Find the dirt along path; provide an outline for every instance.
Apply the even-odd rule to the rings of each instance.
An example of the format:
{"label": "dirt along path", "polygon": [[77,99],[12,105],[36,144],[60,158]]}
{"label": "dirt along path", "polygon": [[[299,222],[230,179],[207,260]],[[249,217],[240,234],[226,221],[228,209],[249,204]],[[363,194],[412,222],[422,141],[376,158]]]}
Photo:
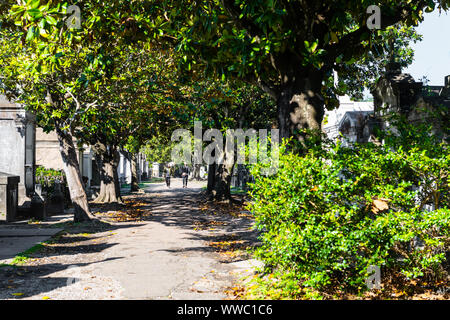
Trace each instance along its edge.
{"label": "dirt along path", "polygon": [[252,273],[257,263],[248,259],[245,249],[256,243],[256,232],[252,229],[253,219],[239,207],[232,215],[206,205],[201,201],[204,182],[190,182],[188,189],[183,189],[181,179],[173,179],[171,190],[162,183],[150,184],[144,189],[145,193],[126,196],[125,200],[128,206],[123,210],[106,212],[103,207],[102,219],[109,219],[109,223],[100,223],[95,225],[64,223],[65,230],[35,252],[29,254],[23,265],[17,266],[0,266],[0,299],[224,299],[231,298],[229,289],[242,277]]}

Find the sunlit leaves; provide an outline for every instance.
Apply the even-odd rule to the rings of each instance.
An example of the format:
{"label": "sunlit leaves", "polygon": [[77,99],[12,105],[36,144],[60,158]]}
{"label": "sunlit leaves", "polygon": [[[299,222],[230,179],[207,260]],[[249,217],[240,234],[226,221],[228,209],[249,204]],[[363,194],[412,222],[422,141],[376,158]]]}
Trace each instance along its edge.
{"label": "sunlit leaves", "polygon": [[[260,173],[261,165],[257,165],[252,172],[256,179],[252,187],[250,209],[255,215],[257,225],[261,231],[262,248],[256,253],[266,264],[266,273],[275,272],[281,281],[289,278],[294,290],[284,283],[283,289],[294,295],[299,287],[327,291],[355,289],[364,292],[367,266],[379,265],[385,274],[402,273],[404,278],[425,279],[439,278],[443,269],[444,253],[450,240],[450,225],[448,171],[450,161],[448,146],[426,126],[395,121],[402,133],[386,133],[386,146],[377,146],[369,143],[348,148],[330,143],[311,149],[303,156],[288,152],[282,152],[279,169],[276,175],[268,176]],[[424,205],[434,202],[434,210],[425,209]],[[407,132],[413,133],[416,143],[412,144]]]}

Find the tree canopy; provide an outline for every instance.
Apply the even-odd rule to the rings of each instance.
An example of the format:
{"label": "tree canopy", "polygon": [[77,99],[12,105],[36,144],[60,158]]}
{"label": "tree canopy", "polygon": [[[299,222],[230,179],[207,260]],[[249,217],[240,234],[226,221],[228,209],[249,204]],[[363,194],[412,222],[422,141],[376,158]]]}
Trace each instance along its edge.
{"label": "tree canopy", "polygon": [[[156,134],[169,134],[172,127],[190,125],[196,118],[213,123],[221,129],[273,121],[263,116],[277,117],[281,137],[286,138],[293,136],[304,142],[305,132],[320,130],[325,108],[336,108],[338,95],[346,93],[359,98],[363,88],[376,78],[388,60],[396,60],[405,65],[412,61],[413,53],[408,44],[420,38],[412,28],[423,20],[423,12],[437,9],[448,10],[450,0],[319,1],[229,0],[198,1],[184,0],[121,0],[51,1],[3,1],[1,17],[1,88],[9,97],[21,102],[36,114],[39,124],[47,131],[56,130],[72,151],[72,136],[78,138],[80,143],[101,144],[100,150],[112,150],[109,159],[120,147],[135,153]],[[367,10],[372,4],[380,7],[380,30],[367,25],[370,14]],[[273,97],[277,109],[268,107],[267,96]],[[336,86],[333,74],[336,70],[340,77]],[[260,94],[253,86],[259,86],[267,95]]]}

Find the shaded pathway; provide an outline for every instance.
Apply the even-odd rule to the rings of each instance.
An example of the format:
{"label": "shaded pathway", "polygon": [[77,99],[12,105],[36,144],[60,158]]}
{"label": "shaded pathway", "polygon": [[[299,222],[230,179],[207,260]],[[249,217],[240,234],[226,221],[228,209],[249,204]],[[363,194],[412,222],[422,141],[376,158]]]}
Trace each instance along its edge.
{"label": "shaded pathway", "polygon": [[190,183],[190,188],[181,189],[181,179],[173,179],[171,190],[163,184],[152,184],[147,190],[151,203],[152,218],[141,226],[131,229],[122,229],[117,231],[117,235],[120,240],[116,246],[110,248],[106,251],[109,257],[116,257],[125,256],[125,259],[119,259],[95,265],[95,274],[117,278],[124,288],[123,297],[134,299],[222,299],[226,298],[225,289],[230,286],[235,278],[233,275],[234,265],[220,262],[220,256],[205,242],[225,233],[249,232],[251,220],[237,219],[233,225],[224,225],[222,230],[194,230],[199,223],[218,218],[214,216],[207,216],[199,211],[197,199],[204,183]]}
{"label": "shaded pathway", "polygon": [[[16,287],[0,295],[0,299],[11,298],[11,290],[24,290],[23,296],[13,296],[12,298],[40,299],[47,297],[55,299],[227,299],[225,291],[250,265],[245,261],[229,263],[208,242],[231,238],[255,241],[256,234],[251,230],[252,220],[246,217],[236,218],[229,216],[205,214],[199,207],[199,197],[204,183],[190,182],[188,190],[182,188],[181,179],[173,179],[171,189],[167,189],[163,183],[150,185],[145,189],[146,194],[136,196],[139,201],[148,201],[152,214],[146,221],[130,223],[112,223],[112,230],[95,233],[95,240],[89,235],[90,241],[87,247],[92,246],[98,250],[85,251],[64,256],[64,261],[60,255],[38,258],[35,266],[27,266],[31,273],[28,285],[41,289],[26,293],[27,284],[22,285],[12,282]],[[50,283],[56,279],[58,283],[46,288],[45,284]],[[214,227],[199,227],[210,225]]]}

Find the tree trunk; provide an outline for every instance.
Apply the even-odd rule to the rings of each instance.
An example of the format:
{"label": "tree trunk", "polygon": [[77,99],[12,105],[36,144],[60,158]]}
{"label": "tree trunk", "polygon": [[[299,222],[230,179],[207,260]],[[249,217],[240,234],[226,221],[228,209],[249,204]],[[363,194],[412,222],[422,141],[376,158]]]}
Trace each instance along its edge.
{"label": "tree trunk", "polygon": [[56,125],[55,125],[60,147],[61,154],[71,199],[75,211],[74,216],[74,221],[77,222],[89,221],[96,218],[91,213],[86,192],[84,188],[79,166],[77,154],[73,141],[72,134],[62,130]]}
{"label": "tree trunk", "polygon": [[211,195],[213,200],[218,201],[232,201],[231,192],[231,181],[233,170],[235,163],[235,155],[230,153],[226,146],[223,151],[220,155],[220,157],[223,157],[220,164],[216,164],[215,168],[214,181],[213,187]]}
{"label": "tree trunk", "polygon": [[295,137],[295,139],[303,143],[307,134],[304,129],[320,132],[322,122],[324,115],[324,100],[321,93],[323,78],[323,73],[319,70],[314,69],[310,70],[304,70],[294,76],[286,76],[287,80],[281,85],[277,100],[278,115],[280,134],[280,138],[284,138]]}
{"label": "tree trunk", "polygon": [[226,164],[221,164],[217,165],[217,169],[215,173],[215,177],[214,188],[212,192],[212,196],[215,201],[231,201],[232,197],[231,196],[231,182],[232,174],[234,166],[234,162],[232,165]]}
{"label": "tree trunk", "polygon": [[118,173],[118,168],[120,160],[120,155],[119,151],[116,150],[113,155],[113,178],[115,187],[115,191],[116,195],[118,198],[118,202],[121,203],[122,203],[121,193],[120,188],[120,183]]}
{"label": "tree trunk", "polygon": [[134,192],[138,191],[140,190],[138,177],[137,164],[137,157],[135,153],[130,153],[130,157],[129,155],[131,166],[131,191]]}
{"label": "tree trunk", "polygon": [[193,168],[194,172],[193,170],[193,175],[192,179],[194,179],[198,181],[201,180],[200,173],[201,165],[199,164],[194,164]]}
{"label": "tree trunk", "polygon": [[212,195],[214,188],[215,183],[216,167],[216,163],[214,163],[209,165],[208,166],[208,174],[207,189],[207,193],[208,195]]}
{"label": "tree trunk", "polygon": [[101,204],[106,203],[122,203],[120,192],[120,186],[117,171],[118,161],[118,157],[116,148],[111,146],[107,147],[102,143],[98,142],[93,146],[97,163],[100,172],[100,191],[98,197],[92,202]]}

